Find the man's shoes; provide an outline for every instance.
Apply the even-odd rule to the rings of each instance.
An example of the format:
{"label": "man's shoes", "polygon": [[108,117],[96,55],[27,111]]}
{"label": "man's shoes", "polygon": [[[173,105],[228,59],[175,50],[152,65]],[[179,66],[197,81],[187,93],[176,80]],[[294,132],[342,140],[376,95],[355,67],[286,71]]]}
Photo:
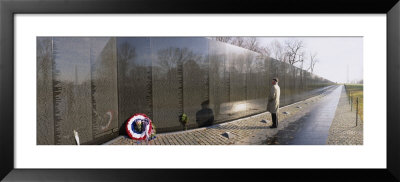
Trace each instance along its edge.
{"label": "man's shoes", "polygon": [[276,128],[278,127],[273,125],[271,126],[269,127],[271,128]]}

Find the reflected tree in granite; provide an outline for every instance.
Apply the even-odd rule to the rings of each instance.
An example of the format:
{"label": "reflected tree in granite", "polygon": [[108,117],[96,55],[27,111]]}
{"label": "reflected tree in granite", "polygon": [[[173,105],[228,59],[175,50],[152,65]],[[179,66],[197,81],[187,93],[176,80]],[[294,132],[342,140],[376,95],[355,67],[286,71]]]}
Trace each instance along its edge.
{"label": "reflected tree in granite", "polygon": [[91,38],[91,45],[90,55],[91,59],[91,79],[92,115],[93,139],[105,134],[111,134],[111,130],[117,128],[118,124],[118,108],[117,85],[117,61],[116,42],[115,38]]}
{"label": "reflected tree in granite", "polygon": [[150,55],[150,38],[118,38],[117,41],[118,79],[118,84],[119,116],[120,133],[125,135],[125,123],[131,116],[137,113],[143,113],[152,119],[153,116],[152,111],[152,71]]}
{"label": "reflected tree in granite", "polygon": [[230,109],[228,114],[232,118],[237,118],[246,115],[247,105],[245,101],[247,96],[246,91],[246,79],[247,69],[246,67],[248,63],[246,63],[246,54],[247,50],[245,49],[233,46],[229,46],[227,54],[229,63],[230,73]]}
{"label": "reflected tree in granite", "polygon": [[73,132],[75,129],[79,134],[81,144],[93,140],[92,129],[92,110],[91,95],[90,64],[90,38],[53,38],[53,90],[55,132],[55,144],[76,144]]}
{"label": "reflected tree in granite", "polygon": [[121,80],[121,82],[125,82],[127,80],[128,76],[129,63],[128,61],[135,58],[136,56],[136,52],[134,47],[130,47],[132,46],[126,41],[124,42],[118,46],[118,52],[117,56],[119,67],[119,76]]}
{"label": "reflected tree in granite", "polygon": [[53,92],[53,88],[52,81],[53,83],[52,68],[52,37],[44,37],[42,38],[37,38],[37,127],[37,144],[41,145],[46,144],[54,144],[54,129]]}
{"label": "reflected tree in granite", "polygon": [[[170,48],[162,49],[157,51],[157,58],[153,63],[153,71],[158,74],[153,75],[154,85],[159,93],[163,91],[162,97],[157,97],[154,114],[156,115],[155,123],[165,127],[174,128],[179,127],[179,116],[184,113],[188,115],[189,119],[189,122],[195,120],[194,116],[197,108],[191,109],[191,104],[190,100],[195,99],[185,96],[185,91],[194,95],[200,90],[204,88],[205,83],[201,81],[207,76],[207,72],[201,66],[201,64],[203,57],[186,48],[168,47]],[[190,123],[188,127],[194,127]],[[164,122],[157,123],[161,121]]]}
{"label": "reflected tree in granite", "polygon": [[227,119],[227,105],[230,101],[230,84],[229,67],[226,52],[226,45],[222,43],[215,41],[209,41],[209,71],[210,69],[209,76],[209,89],[210,107],[214,109],[215,122],[221,122]]}

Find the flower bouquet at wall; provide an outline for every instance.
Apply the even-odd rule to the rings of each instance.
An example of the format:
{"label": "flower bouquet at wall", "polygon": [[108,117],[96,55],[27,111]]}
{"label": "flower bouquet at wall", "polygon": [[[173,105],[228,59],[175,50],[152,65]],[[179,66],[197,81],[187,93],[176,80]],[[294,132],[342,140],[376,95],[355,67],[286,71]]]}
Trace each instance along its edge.
{"label": "flower bouquet at wall", "polygon": [[186,114],[183,114],[179,116],[179,121],[183,127],[184,130],[188,130],[187,129],[188,118]]}

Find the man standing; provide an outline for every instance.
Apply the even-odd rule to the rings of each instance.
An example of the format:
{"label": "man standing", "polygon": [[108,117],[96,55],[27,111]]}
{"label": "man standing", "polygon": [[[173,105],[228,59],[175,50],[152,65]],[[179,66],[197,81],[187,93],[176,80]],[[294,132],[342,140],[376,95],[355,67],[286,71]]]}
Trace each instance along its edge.
{"label": "man standing", "polygon": [[279,107],[280,92],[280,88],[278,85],[278,77],[277,79],[276,77],[272,79],[272,85],[268,99],[267,111],[268,111],[271,113],[273,125],[269,127],[272,128],[277,128],[278,124],[278,119],[277,115]]}

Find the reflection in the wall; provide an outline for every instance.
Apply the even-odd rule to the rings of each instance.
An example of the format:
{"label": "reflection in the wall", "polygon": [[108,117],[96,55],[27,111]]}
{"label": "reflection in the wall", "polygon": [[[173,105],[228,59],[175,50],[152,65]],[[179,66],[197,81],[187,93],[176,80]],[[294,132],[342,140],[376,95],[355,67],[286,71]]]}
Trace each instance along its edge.
{"label": "reflection in the wall", "polygon": [[214,114],[212,110],[212,109],[209,108],[209,102],[208,100],[201,103],[201,110],[197,111],[196,114],[196,122],[198,127],[210,126],[214,124]]}
{"label": "reflection in the wall", "polygon": [[90,38],[53,38],[53,80],[54,102],[55,144],[75,144],[76,142],[72,131],[76,130],[79,134],[80,142],[83,143],[87,142],[93,139],[92,132],[92,113],[90,67]]}
{"label": "reflection in the wall", "polygon": [[54,123],[53,98],[53,87],[52,80],[53,82],[52,67],[52,37],[43,37],[41,38],[37,38],[37,144],[54,144]]}
{"label": "reflection in the wall", "polygon": [[152,69],[153,103],[153,116],[152,120],[159,130],[156,131],[162,131],[163,128],[180,127],[179,117],[183,112],[183,98],[182,81],[182,69],[183,59],[191,55],[188,49],[173,47],[167,44],[169,41],[173,41],[173,39],[170,40],[162,38],[151,38],[152,51],[151,49],[153,65]]}
{"label": "reflection in the wall", "polygon": [[229,108],[228,109],[230,98],[230,84],[229,65],[227,60],[226,49],[227,49],[224,43],[219,42],[215,41],[209,41],[209,60],[210,64],[209,71],[209,89],[210,107],[214,112],[216,122],[227,120]]}
{"label": "reflection in the wall", "polygon": [[248,50],[234,46],[230,45],[226,45],[227,47],[227,59],[229,67],[230,78],[229,82],[230,87],[229,92],[230,90],[230,107],[231,107],[228,119],[232,119],[242,117],[246,115],[246,108],[241,112],[232,112],[235,110],[231,109],[234,107],[233,102],[241,101],[245,101],[247,96],[246,91],[247,90],[246,83],[247,66],[248,62],[247,52]]}
{"label": "reflection in the wall", "polygon": [[152,109],[152,103],[153,105],[152,96],[152,64],[150,55],[150,38],[117,38],[117,51],[118,73],[118,86],[119,124],[121,134],[125,134],[124,124],[134,113],[145,113],[148,117],[153,118]]}
{"label": "reflection in the wall", "polygon": [[116,38],[91,38],[91,48],[90,52],[91,62],[91,90],[92,102],[93,138],[96,138],[102,135],[111,133],[113,129],[118,128],[118,108],[117,85],[117,63],[116,42]]}
{"label": "reflection in the wall", "polygon": [[266,110],[266,105],[267,91],[269,90],[268,85],[270,80],[267,75],[267,65],[265,60],[254,52],[248,51],[248,59],[251,63],[248,67],[246,78],[246,82],[247,90],[246,88],[247,96],[246,102],[247,107],[247,111],[246,115],[249,115],[262,112]]}
{"label": "reflection in the wall", "polygon": [[242,101],[235,104],[232,104],[232,113],[237,112],[247,111],[246,110],[247,106],[247,102],[246,101]]}
{"label": "reflection in the wall", "polygon": [[209,99],[208,96],[208,47],[207,40],[203,38],[151,38],[153,65],[153,102],[154,122],[160,130],[157,131],[173,130],[180,129],[179,116],[184,113],[188,116],[188,128],[197,127],[196,122],[196,111],[198,111],[202,102]]}

